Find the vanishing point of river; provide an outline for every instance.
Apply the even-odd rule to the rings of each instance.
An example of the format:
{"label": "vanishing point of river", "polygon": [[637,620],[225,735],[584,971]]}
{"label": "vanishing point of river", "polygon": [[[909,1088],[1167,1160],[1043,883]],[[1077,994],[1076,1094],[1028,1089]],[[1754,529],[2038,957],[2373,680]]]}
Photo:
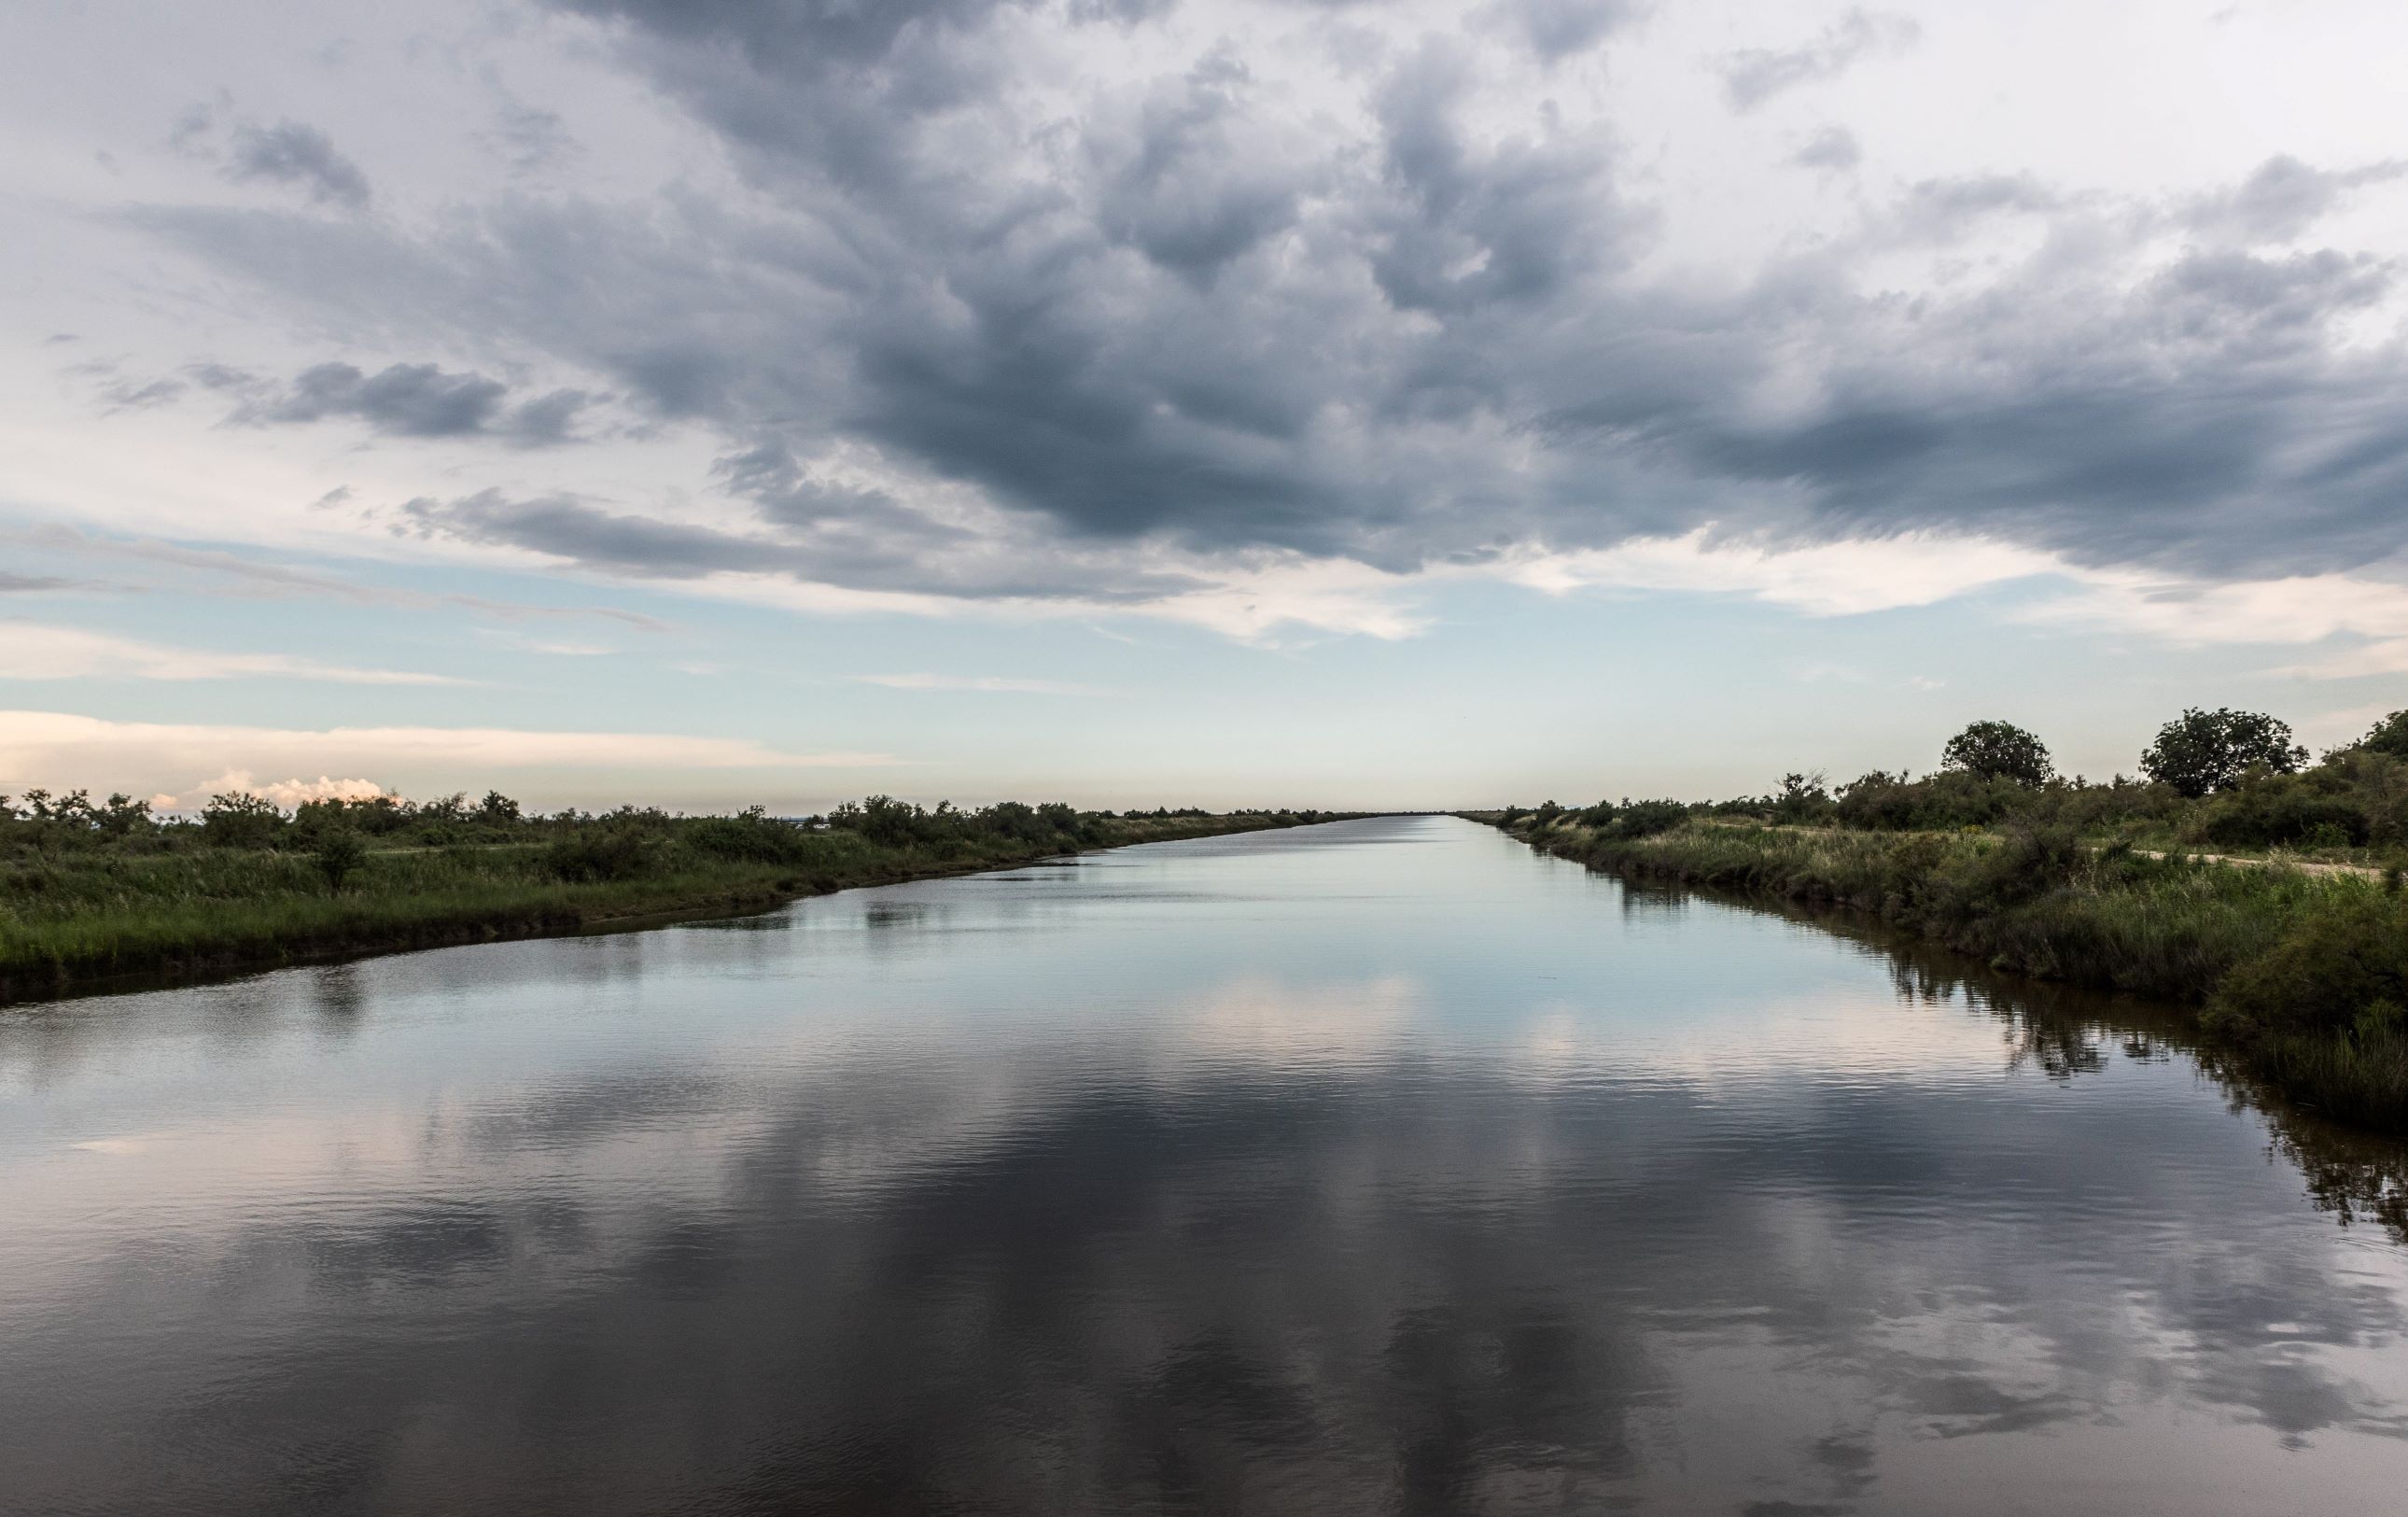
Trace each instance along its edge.
{"label": "vanishing point of river", "polygon": [[1422,816],[1148,846],[994,874],[845,893],[736,922],[449,950],[0,1013],[0,1509],[11,1513],[1495,1512],[2379,1514],[2408,1499],[2408,1249],[2365,1199],[2399,1180],[2400,1149],[2278,1127],[2138,1007],[2042,996],[1772,912],[1622,887],[1465,821]]}

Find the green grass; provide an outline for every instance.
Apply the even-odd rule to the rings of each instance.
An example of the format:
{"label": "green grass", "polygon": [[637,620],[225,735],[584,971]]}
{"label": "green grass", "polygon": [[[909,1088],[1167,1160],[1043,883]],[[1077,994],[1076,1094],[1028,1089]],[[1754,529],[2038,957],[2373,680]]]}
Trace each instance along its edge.
{"label": "green grass", "polygon": [[2395,882],[2357,874],[2312,874],[2294,868],[2159,860],[2045,831],[1987,834],[1873,833],[1695,822],[1647,838],[1612,837],[1568,817],[1515,831],[1542,850],[1633,877],[1754,892],[1867,913],[2004,970],[2090,988],[2133,992],[2191,1006],[2201,1035],[2289,1097],[2345,1120],[2408,1132],[2408,905]]}
{"label": "green grass", "polygon": [[[557,847],[538,842],[372,849],[340,890],[332,889],[309,852],[189,845],[146,849],[95,847],[0,860],[0,1002],[29,1000],[148,980],[188,979],[314,959],[584,930],[650,917],[759,909],[800,895],[1019,863],[1065,852],[1066,842],[982,838],[880,845],[855,831],[781,835],[776,860],[726,857],[672,832],[647,842],[623,878],[564,879]],[[1111,846],[1285,825],[1264,816],[1110,818],[1096,821],[1082,841]]]}

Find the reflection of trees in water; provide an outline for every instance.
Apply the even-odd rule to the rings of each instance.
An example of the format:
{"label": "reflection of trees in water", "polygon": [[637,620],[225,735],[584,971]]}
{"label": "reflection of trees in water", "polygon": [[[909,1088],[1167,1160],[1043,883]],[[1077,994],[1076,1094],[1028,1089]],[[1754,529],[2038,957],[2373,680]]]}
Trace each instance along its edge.
{"label": "reflection of trees in water", "polygon": [[2218,1085],[2234,1110],[2258,1112],[2270,1128],[2269,1154],[2299,1168],[2311,1202],[2346,1226],[2366,1219],[2377,1222],[2398,1241],[2408,1245],[2408,1142],[2334,1124],[2278,1093],[2220,1048],[2202,1040],[2191,1018],[2178,1007],[2004,975],[1913,938],[1845,918],[1792,908],[1786,911],[1885,959],[1900,1000],[1927,1005],[1956,1004],[1997,1020],[2003,1032],[2010,1067],[2032,1067],[2060,1081],[2107,1070],[2115,1052],[2135,1062],[2162,1063],[2185,1056]]}
{"label": "reflection of trees in water", "polygon": [[[2220,1088],[2233,1110],[2258,1112],[2270,1129],[2269,1154],[2300,1169],[2310,1202],[2345,1225],[2371,1219],[2402,1244],[2408,1244],[2408,1142],[2337,1125],[2280,1094],[2200,1034],[2194,1020],[2182,1007],[2011,975],[1854,915],[1749,897],[1748,909],[1772,909],[1849,942],[1885,965],[1900,1001],[1921,1005],[1957,1005],[1999,1022],[2010,1068],[2036,1068],[2050,1079],[2066,1080],[2109,1069],[2116,1053],[2134,1062],[2161,1063],[2186,1057]],[[1717,893],[1625,882],[1625,900],[1646,900],[1649,912],[1676,915],[1693,898],[1715,899]]]}

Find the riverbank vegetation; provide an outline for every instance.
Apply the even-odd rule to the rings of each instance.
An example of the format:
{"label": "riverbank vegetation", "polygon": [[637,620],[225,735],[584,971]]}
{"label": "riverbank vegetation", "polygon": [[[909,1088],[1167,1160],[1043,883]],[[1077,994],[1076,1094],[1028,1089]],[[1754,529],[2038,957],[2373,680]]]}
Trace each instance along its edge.
{"label": "riverbank vegetation", "polygon": [[[1952,740],[1942,772],[1922,779],[1879,773],[1829,791],[1815,775],[1791,773],[1773,794],[1726,802],[1633,802],[1511,809],[1491,818],[1546,851],[1636,877],[1753,891],[1863,911],[2006,969],[2071,983],[2158,997],[2192,1007],[2203,1035],[2295,1099],[2340,1119],[2408,1132],[2408,712],[2311,765],[2279,723],[2252,714],[2191,712],[2168,726],[2144,758],[2143,777],[2100,784],[2055,776],[2037,743]],[[2017,773],[1986,772],[1964,755],[1987,748],[2013,760]],[[2246,857],[2211,856],[2201,848],[2275,850]]]}
{"label": "riverbank vegetation", "polygon": [[255,794],[222,794],[196,819],[157,818],[139,802],[36,790],[0,801],[0,1002],[37,998],[148,978],[188,978],[312,959],[580,930],[668,916],[758,909],[798,895],[1012,864],[1083,849],[1287,826],[1326,819],[1320,812],[1082,812],[1062,803],[927,808],[881,796],[808,818],[773,818],[758,808],[733,816],[681,816],[646,808],[534,816],[499,793],[411,802],[394,796],[308,802],[289,811]]}

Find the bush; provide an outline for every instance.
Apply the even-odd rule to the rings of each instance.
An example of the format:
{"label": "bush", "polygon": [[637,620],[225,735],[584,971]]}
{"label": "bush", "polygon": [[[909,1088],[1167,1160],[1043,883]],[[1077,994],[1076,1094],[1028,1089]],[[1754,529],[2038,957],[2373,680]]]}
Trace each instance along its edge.
{"label": "bush", "polygon": [[347,881],[366,861],[367,850],[358,833],[348,829],[330,829],[321,834],[311,854],[312,861],[326,880],[330,890],[339,893]]}
{"label": "bush", "polygon": [[1618,804],[1603,801],[1576,814],[1579,824],[1613,838],[1637,839],[1661,834],[1684,825],[1689,818],[1689,809],[1684,802],[1669,800],[1652,800],[1634,802],[1626,798]]}
{"label": "bush", "polygon": [[289,824],[281,810],[265,798],[245,792],[213,795],[203,814],[204,838],[210,844],[222,846],[253,847],[273,846]]}
{"label": "bush", "polygon": [[2198,832],[2206,841],[2226,845],[2258,846],[2295,845],[2344,847],[2364,845],[2372,834],[2372,819],[2359,804],[2344,795],[2321,792],[2302,776],[2258,773],[2213,802],[2199,820]]}
{"label": "bush", "polygon": [[1969,771],[1946,772],[1917,781],[1876,770],[1841,788],[1833,812],[1834,820],[1842,827],[1871,831],[1950,831],[1995,825],[2032,803],[2034,793],[2016,780],[1984,776]]}
{"label": "bush", "polygon": [[1793,773],[1784,775],[1780,794],[1770,799],[1769,807],[1773,819],[1784,824],[1803,825],[1827,820],[1834,809],[1825,773],[1817,771],[1810,773]]}
{"label": "bush", "polygon": [[802,831],[791,823],[768,818],[763,807],[755,806],[735,816],[714,816],[698,818],[684,824],[679,835],[691,848],[719,858],[783,864],[800,862],[810,855],[810,846]]}
{"label": "bush", "polygon": [[[883,795],[875,795],[867,799],[845,820],[872,844],[889,848],[906,845],[917,839],[923,814],[918,806]],[[840,806],[837,814],[843,814],[849,808]]]}
{"label": "bush", "polygon": [[651,865],[652,851],[648,839],[631,828],[602,829],[588,827],[553,843],[544,853],[544,869],[565,883],[595,883],[631,879],[642,874]]}
{"label": "bush", "polygon": [[2342,1033],[2372,1035],[2401,1032],[2401,1008],[2408,1005],[2408,903],[2396,894],[2365,890],[2307,917],[2269,951],[2237,966],[2214,993],[2208,1007],[2209,1023],[2220,1031],[2249,1036]]}
{"label": "bush", "polygon": [[2030,901],[2070,885],[2089,865],[2089,853],[2072,829],[2057,825],[2014,827],[2000,845],[1986,852],[1960,876],[1949,906],[1959,916],[1991,912]]}

